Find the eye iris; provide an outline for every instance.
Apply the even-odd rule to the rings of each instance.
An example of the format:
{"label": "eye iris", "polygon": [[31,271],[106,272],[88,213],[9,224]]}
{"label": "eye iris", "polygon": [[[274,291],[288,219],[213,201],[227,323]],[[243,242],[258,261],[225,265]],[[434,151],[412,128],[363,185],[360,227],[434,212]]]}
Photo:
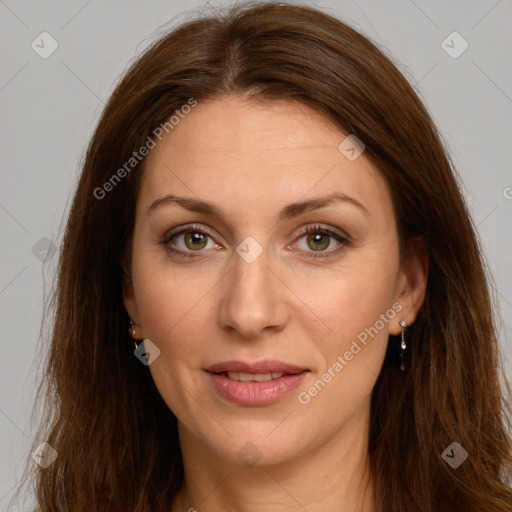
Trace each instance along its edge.
{"label": "eye iris", "polygon": [[[316,233],[317,234],[312,234],[307,237],[308,246],[314,250],[322,250],[328,247],[329,243],[329,236],[327,235]],[[314,247],[313,248],[310,244],[311,241],[315,244],[321,244]]]}
{"label": "eye iris", "polygon": [[[190,233],[186,233],[184,238],[186,246],[190,249],[203,249],[206,244],[206,235],[199,233],[192,233],[188,232]],[[188,244],[192,241],[192,245]]]}

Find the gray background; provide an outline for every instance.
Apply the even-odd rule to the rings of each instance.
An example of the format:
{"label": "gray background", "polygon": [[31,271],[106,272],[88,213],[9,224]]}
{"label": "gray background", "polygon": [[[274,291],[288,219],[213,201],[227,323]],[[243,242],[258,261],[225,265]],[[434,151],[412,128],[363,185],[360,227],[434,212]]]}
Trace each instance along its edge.
{"label": "gray background", "polygon": [[[42,313],[44,284],[48,292],[57,260],[51,246],[59,246],[81,158],[104,103],[127,64],[147,46],[165,23],[184,20],[179,14],[199,6],[222,5],[229,2],[209,2],[92,0],[46,1],[0,0],[0,36],[2,44],[0,74],[2,181],[0,196],[1,247],[0,296],[2,342],[0,401],[0,511],[5,511],[36,430],[30,419],[38,367],[37,346]],[[512,217],[512,28],[512,0],[447,1],[393,0],[385,2],[374,0],[333,0],[313,3],[349,23],[383,47],[419,93],[441,131],[464,182],[464,189],[494,278],[501,311],[500,337],[509,374],[512,367],[512,279],[510,221]],[[56,51],[45,60],[30,46],[33,41],[41,46],[39,34],[45,30],[59,43]],[[442,42],[456,30],[470,46],[455,59],[443,49]],[[454,53],[461,49],[461,42],[451,36],[446,43]]]}

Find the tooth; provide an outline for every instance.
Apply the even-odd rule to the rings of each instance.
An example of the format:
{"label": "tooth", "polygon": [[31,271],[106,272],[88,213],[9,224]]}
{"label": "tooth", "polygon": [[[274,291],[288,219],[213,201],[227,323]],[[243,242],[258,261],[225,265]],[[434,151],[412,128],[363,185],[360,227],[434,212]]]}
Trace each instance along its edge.
{"label": "tooth", "polygon": [[253,381],[258,382],[269,381],[276,378],[282,377],[285,374],[280,372],[276,372],[261,374],[254,374],[242,372],[222,372],[222,376],[223,375],[233,380],[245,382],[249,382]]}
{"label": "tooth", "polygon": [[271,380],[272,376],[272,374],[271,373],[268,373],[264,374],[253,374],[252,376],[252,380],[257,381],[267,381]]}

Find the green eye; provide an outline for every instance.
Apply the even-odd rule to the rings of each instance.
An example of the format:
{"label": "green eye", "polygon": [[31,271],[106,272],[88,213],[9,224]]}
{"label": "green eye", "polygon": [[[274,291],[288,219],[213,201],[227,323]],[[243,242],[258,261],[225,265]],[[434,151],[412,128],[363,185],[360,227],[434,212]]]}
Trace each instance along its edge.
{"label": "green eye", "polygon": [[174,231],[166,235],[161,241],[168,251],[176,255],[186,257],[203,256],[203,249],[209,249],[219,247],[213,240],[210,234],[206,232],[198,226],[191,225],[183,227],[180,231]]}
{"label": "green eye", "polygon": [[[326,258],[337,254],[350,242],[348,237],[319,225],[314,225],[303,230],[302,234],[296,241],[294,245],[298,248],[303,257],[310,258]],[[200,226],[190,225],[182,228],[181,231],[175,231],[170,233],[161,240],[162,245],[170,252],[177,256],[185,258],[199,257],[207,255],[205,249],[221,249],[222,247],[215,243],[211,235],[203,230]]]}
{"label": "green eye", "polygon": [[201,232],[187,232],[184,236],[184,242],[187,248],[191,250],[196,250],[205,248],[207,241],[208,235]]}
{"label": "green eye", "polygon": [[[349,238],[331,230],[318,225],[314,226],[311,226],[304,230],[302,235],[296,243],[297,247],[304,253],[304,257],[313,258],[326,258],[336,254],[347,245],[349,241]],[[334,244],[334,248],[330,247]]]}
{"label": "green eye", "polygon": [[329,246],[330,242],[330,235],[317,233],[315,234],[311,234],[307,236],[307,243],[310,248],[315,251],[320,251],[325,249]]}

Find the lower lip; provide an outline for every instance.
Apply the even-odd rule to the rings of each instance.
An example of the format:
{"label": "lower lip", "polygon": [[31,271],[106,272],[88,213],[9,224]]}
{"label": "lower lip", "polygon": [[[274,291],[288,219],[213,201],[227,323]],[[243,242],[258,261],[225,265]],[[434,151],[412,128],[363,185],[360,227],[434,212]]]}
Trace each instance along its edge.
{"label": "lower lip", "polygon": [[247,406],[260,406],[269,405],[275,403],[298,387],[307,375],[308,371],[304,371],[298,374],[286,375],[269,381],[257,382],[252,381],[248,382],[233,380],[225,376],[207,372],[210,377],[213,384],[219,394],[223,397],[237,404]]}

